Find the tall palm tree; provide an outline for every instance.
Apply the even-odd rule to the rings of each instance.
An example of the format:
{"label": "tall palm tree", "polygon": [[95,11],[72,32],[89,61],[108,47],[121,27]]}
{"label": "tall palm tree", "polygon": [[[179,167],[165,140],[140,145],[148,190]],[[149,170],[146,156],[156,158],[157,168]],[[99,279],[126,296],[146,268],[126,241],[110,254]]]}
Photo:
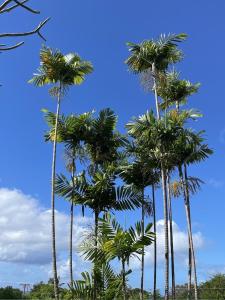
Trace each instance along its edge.
{"label": "tall palm tree", "polygon": [[56,251],[55,230],[55,191],[54,184],[55,180],[56,158],[57,143],[58,121],[59,116],[60,112],[60,107],[62,98],[65,92],[69,87],[73,85],[77,85],[81,84],[84,80],[85,76],[93,71],[93,68],[90,62],[84,61],[76,54],[72,53],[64,55],[58,50],[55,51],[48,47],[43,47],[40,52],[40,66],[37,73],[35,73],[33,78],[29,82],[34,84],[36,86],[41,87],[45,85],[52,84],[55,86],[50,90],[51,94],[57,98],[57,106],[56,113],[54,139],[53,144],[52,167],[52,171],[51,198],[51,213],[52,241],[52,249],[53,271],[54,283],[55,299],[58,300],[59,298],[58,280],[57,271]]}
{"label": "tall palm tree", "polygon": [[155,97],[155,101],[157,116],[158,120],[160,117],[160,109],[157,90],[158,82],[157,82],[160,76],[160,73],[164,73],[167,69],[169,65],[177,62],[182,59],[182,52],[176,48],[178,43],[186,39],[187,35],[183,33],[180,34],[168,34],[170,35],[161,34],[157,40],[146,40],[139,44],[131,43],[127,43],[131,55],[125,62],[131,70],[136,73],[141,73],[150,71],[153,81],[152,89],[154,93]]}
{"label": "tall palm tree", "polygon": [[[157,160],[159,169],[163,167],[165,171],[171,169],[175,165],[177,157],[177,152],[176,145],[177,141],[182,134],[185,129],[183,127],[184,120],[185,120],[192,115],[192,111],[186,111],[180,114],[179,114],[171,110],[165,117],[158,120],[154,117],[153,112],[148,112],[142,116],[136,119],[132,122],[127,124],[128,132],[131,136],[135,138],[137,143],[143,147],[146,155]],[[166,219],[167,225],[164,230],[168,230],[168,213],[167,182],[166,177],[163,176],[164,209],[164,218]],[[167,231],[165,235],[165,241],[166,245],[165,249],[166,257],[167,258],[166,263],[169,264],[169,260],[168,257],[169,253],[168,244],[168,231]],[[169,266],[164,270],[168,273]],[[165,294],[165,298],[166,296],[168,291],[166,289]],[[166,278],[170,274],[166,273]],[[165,121],[165,120],[167,120],[167,125]],[[145,150],[148,149],[148,152]]]}
{"label": "tall palm tree", "polygon": [[[135,152],[136,159],[131,163],[121,167],[121,171],[120,175],[124,181],[128,184],[133,184],[140,192],[142,200],[141,209],[141,217],[142,233],[144,236],[145,218],[146,215],[152,215],[153,208],[151,203],[145,201],[145,189],[147,186],[151,186],[155,184],[159,181],[159,177],[156,171],[155,167],[154,162],[142,161],[138,149],[136,148],[131,150]],[[144,255],[144,246],[142,250],[141,261],[141,299],[144,300],[144,262],[145,264]],[[156,243],[156,237],[154,243]],[[155,219],[154,222],[155,224]]]}
{"label": "tall palm tree", "polygon": [[[91,176],[93,175],[106,164],[106,165],[111,164],[117,165],[121,157],[120,148],[124,146],[125,138],[123,137],[116,131],[117,117],[111,109],[107,108],[100,111],[98,117],[94,118],[90,127],[89,134],[86,139],[85,144],[86,145],[90,160],[89,172]],[[98,215],[102,211],[96,210],[94,212],[96,236],[96,249],[97,247]],[[96,280],[96,276],[94,276],[94,280]],[[95,286],[97,286],[97,282],[95,282]]]}
{"label": "tall palm tree", "polygon": [[190,197],[188,181],[187,169],[187,165],[199,162],[206,159],[210,155],[213,153],[207,144],[203,143],[204,139],[202,137],[203,131],[196,134],[190,130],[185,130],[178,140],[176,146],[177,150],[177,162],[178,170],[180,178],[183,188],[184,201],[186,217],[187,221],[188,232],[189,252],[189,267],[188,296],[190,300],[191,294],[191,280],[192,266],[193,268],[194,278],[194,282],[195,300],[199,299],[198,298],[198,289],[197,276],[195,256],[194,246],[193,242],[192,233],[190,201]]}
{"label": "tall palm tree", "polygon": [[[85,156],[84,141],[89,127],[91,122],[92,113],[86,113],[79,115],[59,116],[58,127],[57,142],[63,143],[65,146],[65,154],[66,166],[67,170],[71,173],[72,184],[75,185],[74,179],[76,170],[76,161],[79,160],[82,164],[85,160]],[[72,194],[71,196],[70,203],[70,218],[69,251],[69,263],[70,283],[71,287],[73,284],[73,235],[74,213],[74,204],[75,200]],[[46,118],[48,125],[49,123],[50,128],[49,132],[45,135],[46,141],[54,139],[54,127],[56,115],[47,111]]]}
{"label": "tall palm tree", "polygon": [[[153,82],[152,90],[153,90],[155,97],[155,102],[157,118],[159,121],[160,117],[160,107],[157,90],[158,84],[158,79],[161,73],[165,73],[165,72],[170,64],[178,62],[182,59],[182,53],[177,47],[177,43],[178,43],[186,39],[187,35],[183,33],[179,34],[170,34],[167,36],[164,34],[160,36],[158,40],[147,40],[139,44],[128,43],[129,50],[131,53],[130,57],[126,61],[126,63],[133,72],[137,73],[150,72]],[[164,218],[165,240],[165,300],[168,300],[169,296],[169,255],[168,251],[169,247],[168,242],[168,198],[166,186],[166,170],[164,165],[161,160],[161,177],[163,194],[164,204]]]}

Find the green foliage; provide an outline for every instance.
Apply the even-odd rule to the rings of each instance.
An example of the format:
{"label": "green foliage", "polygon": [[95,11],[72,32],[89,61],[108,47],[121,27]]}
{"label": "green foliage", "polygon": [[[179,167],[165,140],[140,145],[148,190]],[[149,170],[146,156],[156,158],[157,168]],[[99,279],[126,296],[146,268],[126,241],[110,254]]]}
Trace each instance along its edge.
{"label": "green foliage", "polygon": [[218,274],[214,276],[209,280],[203,283],[199,286],[199,289],[200,299],[211,299],[220,300],[225,299],[225,275],[223,274]]}
{"label": "green foliage", "polygon": [[188,97],[193,94],[197,92],[200,85],[199,83],[193,85],[190,81],[186,80],[180,80],[179,77],[179,73],[172,71],[173,72],[168,72],[165,74],[161,74],[157,83],[157,90],[158,94],[163,100],[163,101],[160,105],[162,109],[165,109],[174,104],[178,105],[182,104],[186,104],[187,100]]}
{"label": "green foliage", "polygon": [[10,286],[8,286],[4,288],[2,286],[0,289],[0,299],[21,299],[23,298],[23,294],[21,290],[19,289],[14,288]]}
{"label": "green foliage", "polygon": [[[51,84],[60,83],[62,88],[66,89],[68,87],[72,85],[76,85],[81,84],[84,80],[85,76],[93,71],[93,68],[90,62],[84,61],[75,53],[71,53],[64,55],[58,50],[53,50],[50,48],[44,46],[40,52],[40,59],[41,63],[37,73],[35,73],[33,78],[28,82],[38,86],[42,86],[47,84]],[[53,95],[58,94],[54,90]]]}
{"label": "green foliage", "polygon": [[182,52],[176,48],[178,43],[186,39],[187,35],[183,33],[180,34],[170,34],[168,35],[162,34],[156,41],[152,40],[147,40],[139,44],[127,43],[129,50],[132,54],[130,56],[125,62],[128,66],[133,72],[137,73],[145,71],[149,69],[153,70],[153,63],[157,71],[162,71],[166,70],[169,64],[179,62],[182,58]]}

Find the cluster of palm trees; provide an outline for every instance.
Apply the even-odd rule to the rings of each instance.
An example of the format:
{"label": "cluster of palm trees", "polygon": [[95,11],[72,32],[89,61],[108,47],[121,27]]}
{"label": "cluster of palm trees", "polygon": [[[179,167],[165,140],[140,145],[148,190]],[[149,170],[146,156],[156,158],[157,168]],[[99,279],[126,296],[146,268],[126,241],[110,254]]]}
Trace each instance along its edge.
{"label": "cluster of palm trees", "polygon": [[[145,247],[152,244],[154,256],[153,299],[157,297],[157,255],[156,208],[155,189],[161,186],[163,195],[165,246],[165,300],[176,299],[174,262],[172,197],[183,197],[187,223],[189,260],[188,269],[188,299],[192,298],[192,276],[194,284],[194,299],[198,300],[197,272],[192,232],[191,217],[190,196],[198,190],[202,182],[200,179],[188,175],[189,165],[200,162],[208,157],[212,152],[204,141],[203,132],[196,132],[189,127],[190,121],[201,116],[197,111],[183,109],[190,95],[198,91],[199,85],[179,78],[179,73],[175,71],[174,64],[182,59],[182,52],[178,48],[178,44],[186,39],[186,34],[170,35],[160,35],[158,40],[147,40],[139,44],[128,43],[130,55],[126,61],[130,71],[141,75],[141,80],[145,87],[155,95],[155,110],[148,111],[127,124],[127,135],[122,135],[116,130],[117,116],[110,108],[101,110],[97,116],[94,112],[66,116],[60,113],[61,100],[70,86],[82,83],[87,75],[94,71],[91,63],[83,60],[76,54],[63,55],[60,51],[44,47],[40,54],[41,66],[30,82],[38,86],[53,84],[50,93],[57,101],[56,114],[45,110],[45,116],[50,129],[45,136],[46,141],[51,141],[53,145],[51,205],[52,217],[52,250],[55,299],[59,300],[59,296],[55,234],[55,194],[64,198],[70,202],[69,266],[71,296],[75,299],[129,299],[129,292],[127,281],[131,270],[127,269],[131,257],[136,256],[140,259],[140,300],[144,299]],[[81,206],[83,211],[88,207],[94,214],[94,227],[81,244],[79,250],[86,260],[91,261],[93,266],[91,273],[82,272],[82,280],[74,280],[73,271],[73,238],[74,208],[77,204]],[[111,215],[112,211],[141,210],[139,222],[128,228],[123,228]],[[69,175],[56,174],[56,152],[58,143],[62,143],[64,147],[66,167]],[[121,272],[115,273],[112,267],[112,262],[117,259],[121,262]],[[150,186],[153,193],[149,196],[146,191]],[[152,218],[152,223],[146,223],[146,219]],[[170,270],[171,272],[171,293],[170,290]]]}

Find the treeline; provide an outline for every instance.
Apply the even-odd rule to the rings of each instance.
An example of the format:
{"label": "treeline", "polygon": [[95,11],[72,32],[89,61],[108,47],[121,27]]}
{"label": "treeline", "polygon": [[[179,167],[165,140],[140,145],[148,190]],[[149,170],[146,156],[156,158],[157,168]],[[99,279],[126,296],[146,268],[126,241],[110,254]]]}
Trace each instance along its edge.
{"label": "treeline", "polygon": [[[73,299],[132,299],[128,283],[129,276],[132,271],[129,267],[129,262],[132,257],[138,257],[140,261],[140,281],[139,298],[144,300],[145,252],[146,247],[152,247],[154,255],[153,282],[148,282],[153,291],[153,299],[157,299],[157,234],[156,230],[157,208],[161,204],[164,210],[165,276],[165,287],[164,296],[165,300],[177,298],[175,271],[175,256],[173,242],[173,212],[172,198],[183,198],[187,224],[188,242],[187,250],[189,279],[187,286],[187,299],[199,299],[196,262],[192,232],[191,213],[191,197],[200,187],[202,180],[190,175],[190,165],[199,163],[207,158],[212,152],[205,140],[203,131],[195,131],[191,126],[193,121],[203,116],[199,112],[185,107],[190,96],[198,91],[200,85],[180,78],[180,74],[175,70],[174,65],[183,59],[183,54],[178,45],[188,37],[183,34],[162,35],[156,40],[147,40],[139,44],[128,43],[130,55],[125,62],[132,72],[141,76],[141,83],[154,95],[155,109],[151,109],[126,124],[127,133],[123,136],[117,129],[117,115],[109,108],[103,109],[98,114],[91,111],[79,115],[75,113],[66,116],[61,113],[62,101],[71,86],[81,84],[87,75],[94,71],[91,63],[83,60],[75,53],[64,55],[59,51],[46,47],[42,48],[40,54],[40,67],[30,82],[37,86],[52,85],[49,92],[52,97],[56,99],[56,113],[44,111],[49,130],[45,135],[45,140],[53,143],[51,199],[52,254],[53,264],[54,298],[58,300],[60,295],[57,265],[56,239],[61,239],[55,235],[55,199],[56,195],[70,202],[69,259],[70,294]],[[94,214],[94,226],[78,249],[86,260],[92,262],[93,270],[81,272],[81,279],[74,278],[73,258],[74,210],[78,206],[82,207],[83,214],[87,208]],[[111,212],[133,210],[140,212],[140,221],[128,228],[123,228],[113,216]],[[57,147],[58,143],[63,145],[67,174],[56,174]],[[163,202],[155,198],[155,191],[161,187]],[[119,261],[121,267],[117,273],[112,266],[113,261]],[[146,192],[150,186],[151,196]],[[153,106],[149,100],[149,107]]]}

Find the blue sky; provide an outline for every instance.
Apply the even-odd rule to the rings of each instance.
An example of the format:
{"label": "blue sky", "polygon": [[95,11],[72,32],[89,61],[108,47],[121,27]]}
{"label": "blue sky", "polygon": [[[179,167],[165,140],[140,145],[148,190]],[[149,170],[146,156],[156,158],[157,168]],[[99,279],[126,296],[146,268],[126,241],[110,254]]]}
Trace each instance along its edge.
{"label": "blue sky", "polygon": [[[208,161],[192,168],[190,174],[199,177],[206,183],[198,194],[192,200],[192,213],[195,233],[200,232],[204,241],[197,254],[200,280],[205,278],[215,271],[225,271],[224,258],[225,242],[223,238],[224,200],[225,183],[224,166],[225,126],[224,117],[225,105],[224,74],[225,58],[224,54],[225,44],[224,38],[225,34],[224,19],[225,4],[224,0],[210,1],[182,1],[165,1],[131,0],[115,1],[91,0],[67,1],[64,7],[62,1],[33,1],[33,6],[41,10],[41,15],[32,15],[19,9],[13,13],[0,16],[1,31],[29,30],[45,17],[52,16],[51,20],[43,31],[49,46],[58,48],[65,52],[77,52],[84,58],[93,62],[95,71],[82,86],[72,88],[61,106],[64,113],[80,113],[94,109],[98,111],[102,108],[111,107],[119,116],[119,129],[124,132],[124,126],[130,119],[154,107],[153,96],[145,93],[140,86],[138,78],[128,72],[124,61],[128,55],[126,41],[139,42],[143,40],[156,37],[161,33],[175,33],[184,32],[188,34],[188,40],[181,45],[185,58],[177,67],[182,77],[202,84],[199,93],[190,99],[190,106],[199,109],[205,117],[192,125],[197,129],[205,129],[208,142],[215,152]],[[51,145],[43,143],[43,134],[46,128],[41,111],[42,107],[55,111],[55,102],[49,97],[45,88],[39,89],[27,84],[39,63],[39,52],[42,42],[36,35],[25,39],[26,45],[12,52],[1,53],[0,60],[1,66],[0,81],[3,85],[0,89],[1,106],[0,131],[1,146],[0,151],[0,170],[1,186],[10,190],[19,189],[26,195],[31,195],[38,200],[40,206],[49,208],[50,187]],[[185,231],[186,225],[182,200],[174,200],[174,221],[178,224],[181,231]],[[20,275],[15,272],[16,266],[9,262],[6,278],[18,281]],[[176,280],[181,283],[187,278],[183,267],[177,264],[178,275]],[[60,212],[67,213],[68,205],[61,200],[56,203]],[[162,196],[158,192],[158,219],[162,218]],[[63,167],[63,158],[61,153],[58,160],[58,171]],[[27,280],[39,280],[34,271]],[[136,271],[130,283],[135,284],[138,275]],[[146,279],[146,287],[150,288],[151,283]],[[120,216],[121,222],[125,218]],[[36,267],[29,265],[31,269]]]}

